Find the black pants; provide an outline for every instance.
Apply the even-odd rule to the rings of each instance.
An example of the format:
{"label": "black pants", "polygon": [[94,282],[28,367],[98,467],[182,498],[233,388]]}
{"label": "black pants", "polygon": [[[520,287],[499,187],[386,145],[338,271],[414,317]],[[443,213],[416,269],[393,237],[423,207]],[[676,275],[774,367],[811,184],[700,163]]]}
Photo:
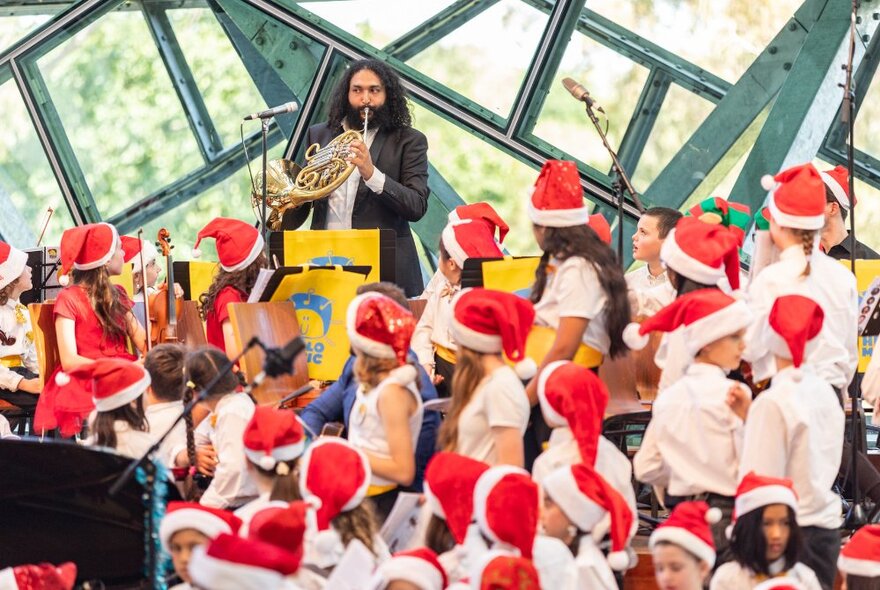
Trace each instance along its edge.
{"label": "black pants", "polygon": [[447,398],[451,396],[451,385],[455,367],[455,365],[435,354],[434,358],[435,364],[435,374],[440,376],[443,378],[441,382],[435,385],[436,390],[439,398]]}
{"label": "black pants", "polygon": [[817,527],[809,526],[801,528],[804,539],[804,550],[800,561],[811,568],[815,573],[824,590],[830,590],[834,587],[834,583],[837,572],[837,562],[841,545],[840,532],[836,529],[828,529]]}
{"label": "black pants", "polygon": [[[24,410],[29,411],[35,410],[39,396],[23,391],[13,391],[0,388],[0,399],[12,404]],[[25,379],[31,379],[39,376],[24,367],[12,367],[10,370],[20,375]]]}

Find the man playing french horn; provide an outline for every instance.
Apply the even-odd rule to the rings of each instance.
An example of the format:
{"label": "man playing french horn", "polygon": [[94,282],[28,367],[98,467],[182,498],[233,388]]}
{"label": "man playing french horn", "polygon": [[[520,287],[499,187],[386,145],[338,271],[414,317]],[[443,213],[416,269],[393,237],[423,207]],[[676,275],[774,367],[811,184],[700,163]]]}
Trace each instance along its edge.
{"label": "man playing french horn", "polygon": [[424,290],[418,259],[409,224],[422,218],[426,212],[429,192],[428,183],[427,138],[413,127],[405,90],[397,74],[388,66],[379,60],[362,60],[352,63],[332,93],[328,121],[309,128],[306,143],[324,146],[346,130],[366,130],[363,141],[351,141],[347,159],[356,167],[350,176],[326,198],[289,209],[283,214],[282,229],[295,229],[302,225],[313,207],[311,229],[393,229],[396,233],[396,281],[405,291],[408,298],[417,296]]}

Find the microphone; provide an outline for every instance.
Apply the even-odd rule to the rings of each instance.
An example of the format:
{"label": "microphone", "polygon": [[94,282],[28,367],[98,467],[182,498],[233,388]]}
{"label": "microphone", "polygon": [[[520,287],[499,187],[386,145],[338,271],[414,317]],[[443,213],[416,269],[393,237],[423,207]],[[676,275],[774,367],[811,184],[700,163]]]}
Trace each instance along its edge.
{"label": "microphone", "polygon": [[[584,102],[589,107],[596,106],[596,102],[591,96],[588,90],[582,85],[578,83],[570,77],[567,77],[562,80],[562,83],[566,89],[576,100]],[[598,105],[597,110],[604,113],[604,110]]]}
{"label": "microphone", "polygon": [[264,119],[271,118],[281,114],[290,113],[294,112],[299,109],[296,102],[289,102],[261,112],[251,114],[244,117],[245,121],[249,120]]}
{"label": "microphone", "polygon": [[264,362],[263,371],[268,377],[277,377],[286,374],[294,374],[293,360],[305,350],[305,342],[301,336],[297,336],[291,340],[281,348],[267,348]]}

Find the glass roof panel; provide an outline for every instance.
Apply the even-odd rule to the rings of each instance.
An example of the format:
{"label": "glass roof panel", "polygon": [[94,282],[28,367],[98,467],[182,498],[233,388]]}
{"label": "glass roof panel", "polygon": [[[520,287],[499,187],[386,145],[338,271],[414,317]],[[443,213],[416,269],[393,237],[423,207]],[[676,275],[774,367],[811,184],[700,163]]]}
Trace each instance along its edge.
{"label": "glass roof panel", "polygon": [[0,52],[3,52],[5,49],[21,39],[47,21],[52,18],[53,14],[23,15],[6,15],[4,10],[0,7]]}
{"label": "glass roof panel", "polygon": [[[585,86],[590,92],[592,97],[604,108],[609,125],[607,135],[612,146],[619,147],[648,75],[648,69],[576,32],[564,53],[556,79],[571,77]],[[611,161],[592,125],[581,107],[565,89],[561,83],[550,84],[550,90],[533,131],[534,135],[552,144],[603,173],[611,169]]]}
{"label": "glass roof panel", "polygon": [[71,216],[36,132],[33,127],[24,103],[14,81],[10,80],[0,86],[0,112],[4,113],[4,131],[0,136],[0,209],[4,210],[0,218],[0,233],[5,241],[19,248],[32,248],[36,246],[38,237],[46,218],[47,209],[52,206],[55,210],[43,240],[42,245],[56,245],[60,243],[60,235],[64,229],[73,225]]}
{"label": "glass roof panel", "polygon": [[781,0],[774,2],[745,2],[741,0],[643,0],[624,2],[617,0],[589,0],[587,7],[689,61],[730,82],[736,82],[800,6],[804,0]]}
{"label": "glass roof panel", "polygon": [[39,59],[38,63],[51,96],[101,215],[106,218],[203,164],[203,162],[183,110],[140,11],[111,12],[90,25]]}

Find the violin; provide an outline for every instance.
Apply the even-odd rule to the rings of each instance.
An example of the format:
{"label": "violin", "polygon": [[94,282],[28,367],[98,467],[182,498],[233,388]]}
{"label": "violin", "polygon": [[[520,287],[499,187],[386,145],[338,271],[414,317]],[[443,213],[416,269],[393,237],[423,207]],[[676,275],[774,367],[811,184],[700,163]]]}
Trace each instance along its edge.
{"label": "violin", "polygon": [[161,228],[158,233],[157,244],[166,260],[166,282],[158,288],[157,292],[149,295],[150,321],[150,337],[151,345],[169,342],[177,342],[177,319],[181,309],[181,301],[175,297],[173,265],[171,253],[170,234],[166,228]]}

